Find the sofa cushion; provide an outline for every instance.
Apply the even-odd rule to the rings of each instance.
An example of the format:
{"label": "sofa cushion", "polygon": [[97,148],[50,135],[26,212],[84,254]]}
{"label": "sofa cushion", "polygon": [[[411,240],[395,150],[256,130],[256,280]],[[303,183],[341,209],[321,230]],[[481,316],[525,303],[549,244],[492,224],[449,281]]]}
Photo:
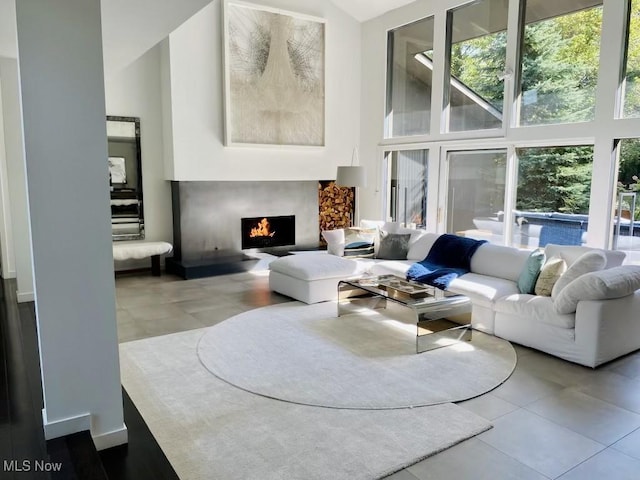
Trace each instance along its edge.
{"label": "sofa cushion", "polygon": [[453,280],[450,284],[448,290],[460,294],[468,296],[474,304],[487,307],[491,307],[496,300],[507,295],[518,293],[518,288],[516,282],[500,278],[482,275],[474,273],[468,273]]}
{"label": "sofa cushion", "polygon": [[423,261],[427,256],[436,239],[440,236],[439,234],[429,233],[422,230],[417,230],[418,233],[410,239],[409,249],[407,255],[407,259],[417,261]]}
{"label": "sofa cushion", "polygon": [[544,252],[541,250],[533,250],[531,253],[517,281],[519,292],[527,294],[533,294],[535,289],[535,285],[539,275],[544,259]]}
{"label": "sofa cushion", "polygon": [[553,301],[550,297],[525,294],[515,294],[500,299],[495,303],[494,308],[496,312],[527,318],[542,323],[568,329],[575,328],[575,313],[561,314],[555,310]]}
{"label": "sofa cushion", "polygon": [[404,278],[406,277],[406,273],[409,268],[414,262],[407,260],[376,260],[372,264],[368,264],[368,273],[375,275],[385,275],[392,274]]}
{"label": "sofa cushion", "polygon": [[517,282],[521,272],[529,256],[530,252],[500,245],[485,243],[478,248],[472,257],[470,262],[471,272],[484,275],[500,278]]}
{"label": "sofa cushion", "polygon": [[406,260],[409,248],[409,243],[413,233],[401,234],[390,233],[383,230],[380,231],[379,247],[375,258],[395,260]]}
{"label": "sofa cushion", "polygon": [[605,268],[610,268],[621,265],[626,255],[624,252],[612,250],[604,250],[581,246],[573,246],[550,244],[545,245],[545,254],[546,258],[551,258],[555,256],[558,256],[565,260],[568,266],[572,265],[580,256],[587,252],[596,250],[602,252],[608,260]]}
{"label": "sofa cushion", "polygon": [[566,262],[558,256],[547,259],[542,268],[535,286],[535,294],[537,295],[550,297],[552,293],[553,287],[560,277],[567,269]]}
{"label": "sofa cushion", "polygon": [[604,269],[607,262],[604,252],[596,250],[582,254],[577,260],[571,264],[558,280],[553,287],[551,296],[554,300],[562,290],[574,280],[585,274]]}
{"label": "sofa cushion", "polygon": [[640,286],[640,266],[634,265],[625,265],[586,274],[573,281],[561,291],[554,301],[554,308],[559,313],[568,313],[576,311],[578,302],[582,300],[602,300],[618,298],[633,294]]}
{"label": "sofa cushion", "polygon": [[337,229],[333,230],[326,230],[321,232],[322,236],[327,243],[327,250],[329,254],[341,257],[344,255],[345,239],[345,234],[344,229]]}

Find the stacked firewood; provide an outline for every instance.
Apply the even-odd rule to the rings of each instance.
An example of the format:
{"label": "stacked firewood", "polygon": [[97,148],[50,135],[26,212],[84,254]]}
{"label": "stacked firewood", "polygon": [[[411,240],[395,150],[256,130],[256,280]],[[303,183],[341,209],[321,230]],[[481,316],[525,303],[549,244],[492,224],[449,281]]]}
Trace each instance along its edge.
{"label": "stacked firewood", "polygon": [[351,221],[354,211],[354,189],[351,187],[339,187],[333,181],[329,182],[319,182],[319,219],[320,231],[344,228],[351,226]]}

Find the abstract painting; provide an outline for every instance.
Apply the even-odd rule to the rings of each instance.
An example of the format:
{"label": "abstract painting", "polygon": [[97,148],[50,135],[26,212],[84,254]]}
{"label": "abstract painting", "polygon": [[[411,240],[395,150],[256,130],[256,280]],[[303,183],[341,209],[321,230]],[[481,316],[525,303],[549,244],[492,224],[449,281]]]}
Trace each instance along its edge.
{"label": "abstract painting", "polygon": [[255,144],[324,146],[325,126],[324,116],[325,82],[325,24],[323,19],[237,2],[225,2],[225,110],[226,144]]}

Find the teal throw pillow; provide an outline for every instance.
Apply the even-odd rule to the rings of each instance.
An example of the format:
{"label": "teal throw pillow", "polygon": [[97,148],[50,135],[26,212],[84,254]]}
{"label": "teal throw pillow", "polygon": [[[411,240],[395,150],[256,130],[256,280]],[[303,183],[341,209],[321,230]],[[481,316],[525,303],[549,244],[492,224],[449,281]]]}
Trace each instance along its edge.
{"label": "teal throw pillow", "polygon": [[544,251],[540,250],[535,250],[530,254],[517,282],[519,292],[525,294],[534,294],[536,282],[540,273],[544,258]]}

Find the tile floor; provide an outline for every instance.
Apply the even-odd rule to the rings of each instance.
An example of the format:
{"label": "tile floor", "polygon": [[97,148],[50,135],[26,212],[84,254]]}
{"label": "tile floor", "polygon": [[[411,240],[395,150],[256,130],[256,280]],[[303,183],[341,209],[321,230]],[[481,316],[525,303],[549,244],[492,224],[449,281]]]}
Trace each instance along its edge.
{"label": "tile floor", "polygon": [[[459,404],[492,422],[495,428],[392,475],[388,480],[467,479],[479,480],[528,479],[596,480],[600,479],[633,480],[640,478],[640,352],[632,354],[594,370],[569,363],[528,348],[515,345],[518,355],[518,365],[509,380],[492,392]],[[145,274],[119,276],[116,280],[118,335],[121,342],[214,325],[243,311],[286,301],[291,299],[269,291],[266,270],[184,281],[171,275],[156,277]]]}

